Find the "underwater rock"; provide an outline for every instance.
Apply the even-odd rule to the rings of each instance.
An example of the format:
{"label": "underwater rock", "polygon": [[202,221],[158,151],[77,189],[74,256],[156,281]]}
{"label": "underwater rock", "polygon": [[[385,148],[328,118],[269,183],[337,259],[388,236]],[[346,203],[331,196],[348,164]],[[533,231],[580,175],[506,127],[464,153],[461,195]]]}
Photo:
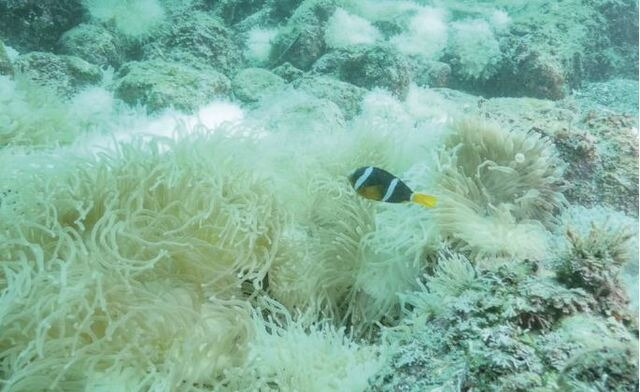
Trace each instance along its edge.
{"label": "underwater rock", "polygon": [[359,87],[370,89],[377,87],[385,89],[402,99],[407,95],[411,78],[411,73],[408,61],[398,52],[390,46],[375,46],[350,49],[344,49],[333,51],[321,57],[312,67],[313,72],[330,75]]}
{"label": "underwater rock", "polygon": [[612,77],[636,78],[638,71],[638,21],[634,16],[638,11],[638,5],[636,1],[624,2],[612,0],[587,1],[583,0],[569,0],[560,5],[552,1],[529,3],[521,7],[506,7],[513,22],[508,32],[500,38],[500,48],[503,54],[495,75],[485,80],[457,80],[454,86],[478,92],[486,96],[524,96],[556,100],[566,97],[572,89],[578,88],[585,81],[605,80]]}
{"label": "underwater rock", "polygon": [[36,1],[14,0],[0,1],[0,33],[9,45],[22,52],[33,50],[42,51],[49,51],[54,49],[60,36],[82,20],[84,11],[80,0],[42,0]]}
{"label": "underwater rock", "polygon": [[639,199],[638,194],[638,124],[637,120],[638,100],[638,80],[615,79],[610,81],[586,84],[583,88],[574,92],[570,102],[575,104],[579,114],[573,123],[573,127],[557,134],[556,142],[569,165],[567,176],[574,185],[566,192],[569,200],[589,206],[600,204],[621,210],[631,216],[637,217]]}
{"label": "underwater rock", "polygon": [[267,0],[267,4],[270,10],[270,12],[276,20],[285,20],[291,16],[298,7],[302,4],[304,0]]}
{"label": "underwater rock", "polygon": [[611,111],[624,115],[637,115],[638,111],[639,84],[637,79],[630,79],[616,78],[601,82],[594,82],[584,83],[581,88],[573,91],[570,99],[575,102],[582,113]]}
{"label": "underwater rock", "polygon": [[279,20],[274,20],[270,12],[270,9],[265,7],[250,15],[245,18],[239,22],[231,26],[232,29],[237,32],[244,33],[248,32],[252,29],[261,29],[270,28],[267,26],[275,26],[279,24]]}
{"label": "underwater rock", "polygon": [[267,70],[259,68],[246,68],[235,76],[232,82],[233,93],[235,97],[244,102],[249,103],[256,102],[268,95],[273,94],[282,89],[286,85],[285,80],[273,73]]}
{"label": "underwater rock", "polygon": [[226,97],[231,89],[231,84],[228,78],[222,74],[212,70],[202,71],[182,64],[157,60],[127,63],[119,71],[114,90],[114,95],[131,105],[144,104],[149,112],[156,112],[168,107],[172,107],[189,112],[217,97]]}
{"label": "underwater rock", "polygon": [[15,69],[24,74],[30,79],[41,85],[50,87],[56,91],[59,95],[66,96],[70,96],[77,92],[84,87],[98,83],[102,78],[102,73],[98,66],[91,64],[80,58],[74,56],[58,55],[47,52],[31,52],[20,56],[16,60],[14,64]]}
{"label": "underwater rock", "polygon": [[288,20],[284,28],[280,30],[275,38],[271,54],[271,62],[274,67],[286,61],[303,70],[308,70],[316,60],[324,54],[326,47],[324,33],[326,23],[336,9],[335,0],[313,0],[302,3]]}
{"label": "underwater rock", "polygon": [[62,34],[59,44],[62,52],[66,54],[76,56],[90,63],[102,66],[108,65],[117,69],[124,61],[123,47],[119,40],[107,30],[100,26],[88,24],[81,24]]}
{"label": "underwater rock", "polygon": [[222,0],[214,2],[213,13],[218,16],[228,25],[235,25],[251,15],[254,14],[264,8],[266,0]]}
{"label": "underwater rock", "polygon": [[589,31],[590,35],[587,41],[587,48],[584,52],[583,68],[587,80],[605,80],[612,76],[621,76],[629,78],[637,78],[638,72],[638,17],[638,1],[599,0],[592,4],[597,12],[597,28]]}
{"label": "underwater rock", "polygon": [[417,85],[423,87],[431,87],[435,88],[442,87],[447,87],[452,72],[449,64],[438,61],[426,60],[421,57],[413,57],[408,60],[412,71],[412,81]]}
{"label": "underwater rock", "polygon": [[503,59],[498,65],[494,75],[485,79],[462,79],[458,77],[452,80],[452,87],[469,90],[486,96],[493,97],[503,96],[508,97],[529,97],[543,99],[559,100],[566,96],[570,87],[567,81],[567,75],[565,67],[554,58],[545,53],[531,48],[529,44],[521,42],[520,38],[513,38],[504,39],[502,45],[504,54]]}
{"label": "underwater rock", "polygon": [[638,149],[637,117],[632,115],[616,114],[606,110],[590,111],[584,114],[571,131],[559,132],[555,135],[556,142],[563,157],[569,164],[567,172],[567,179],[572,182],[572,186],[567,192],[567,197],[570,201],[583,204],[588,207],[600,204],[624,211],[631,216],[637,216],[639,198],[638,193]]}
{"label": "underwater rock", "polygon": [[14,72],[12,63],[9,57],[2,41],[1,39],[0,41],[0,75],[13,75]]}
{"label": "underwater rock", "polygon": [[346,123],[343,113],[338,106],[329,100],[317,98],[308,93],[291,88],[262,100],[256,109],[250,115],[257,126],[264,127],[273,132],[314,133],[327,129],[339,131],[344,129]]}
{"label": "underwater rock", "polygon": [[513,77],[502,74],[498,83],[502,89],[510,91],[509,95],[524,96],[536,98],[556,100],[564,98],[567,93],[569,88],[566,84],[567,78],[566,74],[562,66],[555,59],[550,58],[539,52],[531,52],[524,55],[518,55],[514,57],[521,59],[517,62],[509,72]]}
{"label": "underwater rock", "polygon": [[161,59],[165,61],[173,61],[185,64],[198,69],[213,69],[226,75],[231,75],[241,63],[241,51],[232,39],[232,34],[220,20],[203,12],[189,12],[175,16],[171,22],[166,25],[156,39],[144,45],[143,50],[144,56],[153,59]]}
{"label": "underwater rock", "polygon": [[341,108],[344,114],[346,119],[351,119],[360,111],[360,104],[367,90],[355,86],[349,83],[340,81],[326,76],[308,76],[296,80],[292,83],[296,88],[307,92],[318,98],[325,98],[331,101]]}
{"label": "underwater rock", "polygon": [[273,73],[279,76],[288,82],[291,82],[303,76],[305,73],[288,62],[286,62],[271,70]]}

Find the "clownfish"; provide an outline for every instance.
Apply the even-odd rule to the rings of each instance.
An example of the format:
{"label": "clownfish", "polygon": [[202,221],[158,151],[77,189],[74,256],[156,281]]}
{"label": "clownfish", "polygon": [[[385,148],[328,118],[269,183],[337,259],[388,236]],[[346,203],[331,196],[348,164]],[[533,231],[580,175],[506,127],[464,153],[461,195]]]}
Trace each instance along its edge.
{"label": "clownfish", "polygon": [[354,189],[360,196],[373,200],[392,203],[413,202],[431,208],[436,206],[436,197],[434,196],[422,193],[414,192],[402,181],[397,177],[383,169],[371,166],[357,168],[349,177],[349,180]]}

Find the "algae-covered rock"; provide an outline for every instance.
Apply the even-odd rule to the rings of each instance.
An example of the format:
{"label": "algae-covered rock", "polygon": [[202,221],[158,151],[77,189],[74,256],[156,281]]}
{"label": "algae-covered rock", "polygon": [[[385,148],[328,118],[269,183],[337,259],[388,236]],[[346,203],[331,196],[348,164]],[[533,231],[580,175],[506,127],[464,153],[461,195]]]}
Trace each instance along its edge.
{"label": "algae-covered rock", "polygon": [[226,75],[230,75],[241,64],[241,53],[232,36],[232,32],[223,24],[221,20],[204,12],[194,11],[177,15],[171,22],[166,24],[156,39],[146,44],[143,48],[144,55],[148,58],[179,62],[200,69],[213,69]]}
{"label": "algae-covered rock", "polygon": [[98,83],[102,79],[102,74],[98,66],[91,64],[80,58],[74,56],[58,55],[47,52],[30,52],[17,58],[14,65],[15,69],[40,85],[47,86],[53,89],[59,94],[65,96],[70,96],[77,92],[84,87]]}
{"label": "algae-covered rock", "polygon": [[569,91],[568,75],[564,66],[556,59],[543,52],[529,49],[526,44],[515,46],[513,51],[508,52],[505,56],[515,60],[508,67],[508,71],[504,71],[505,64],[496,78],[486,82],[486,86],[492,83],[498,84],[493,94],[497,95],[518,96],[524,96],[536,98],[556,100],[564,98]]}
{"label": "algae-covered rock", "polygon": [[4,46],[4,45],[1,39],[0,42],[0,75],[13,75],[14,71],[13,66]]}
{"label": "algae-covered rock", "polygon": [[602,80],[613,77],[636,78],[638,70],[638,20],[630,17],[638,13],[638,3],[634,1],[623,2],[614,0],[587,1],[583,0],[568,0],[560,4],[554,1],[539,0],[520,5],[510,2],[501,3],[512,22],[507,31],[500,34],[499,39],[502,56],[494,74],[484,80],[457,80],[456,87],[477,91],[486,96],[525,96],[556,100],[564,98],[585,81]]}
{"label": "algae-covered rock", "polygon": [[312,70],[317,73],[328,74],[341,80],[363,88],[370,89],[378,87],[388,90],[399,98],[404,98],[408,92],[411,76],[409,64],[404,56],[389,46],[376,46],[372,47],[358,48],[350,50],[345,49],[333,51],[320,58],[313,66]]}
{"label": "algae-covered rock", "polygon": [[252,119],[257,125],[262,126],[273,132],[291,132],[295,134],[316,133],[327,129],[338,131],[343,130],[346,123],[343,113],[337,105],[327,99],[317,98],[305,92],[289,89],[278,94],[269,96],[267,99],[263,99],[258,107],[251,115]]}
{"label": "algae-covered rock", "polygon": [[84,11],[80,0],[41,0],[35,1],[17,0],[0,1],[0,33],[9,45],[21,51],[28,51],[32,50],[47,51],[54,49],[60,36],[75,25],[82,19]]}
{"label": "algae-covered rock", "polygon": [[[638,368],[634,334],[616,319],[590,315],[596,301],[590,294],[580,289],[572,289],[549,277],[539,263],[512,261],[502,265],[471,266],[464,257],[439,254],[437,269],[428,275],[421,290],[403,295],[408,314],[404,328],[386,330],[386,337],[396,343],[390,368],[380,373],[373,391],[404,390],[408,391],[439,390],[517,391],[532,390],[536,391],[563,390],[562,385],[606,385],[615,390],[633,390],[638,378],[631,376]],[[608,382],[610,372],[615,379]]]}
{"label": "algae-covered rock", "polygon": [[589,83],[572,95],[566,105],[573,105],[577,113],[571,126],[556,134],[555,140],[568,165],[567,177],[573,185],[566,193],[569,200],[589,206],[600,204],[621,210],[632,216],[637,216],[638,207],[638,124],[637,120],[638,96],[638,80],[615,79],[605,82]]}
{"label": "algae-covered rock", "polygon": [[263,9],[265,4],[266,0],[222,0],[214,2],[213,10],[214,14],[220,17],[228,25],[233,25],[238,23],[249,16]]}
{"label": "algae-covered rock", "polygon": [[282,89],[286,83],[282,78],[266,70],[258,68],[247,68],[237,74],[232,81],[232,88],[235,97],[242,101],[247,103],[256,102],[268,95],[273,94]]}
{"label": "algae-covered rock", "polygon": [[273,73],[279,76],[288,82],[291,82],[303,76],[305,73],[288,62],[286,62],[276,67],[272,71]]}
{"label": "algae-covered rock", "polygon": [[286,61],[303,70],[308,70],[316,60],[322,56],[326,50],[324,35],[324,29],[327,21],[336,9],[336,0],[312,0],[302,3],[288,20],[286,25],[278,34],[275,39],[271,54],[271,63],[276,66]]}
{"label": "algae-covered rock", "polygon": [[155,112],[165,108],[172,107],[186,111],[191,111],[217,97],[226,97],[230,91],[231,87],[230,80],[220,73],[211,70],[203,71],[181,64],[155,60],[156,61],[134,62],[126,64],[121,68],[115,83],[115,96],[132,105],[139,103],[145,105],[150,112]]}
{"label": "algae-covered rock", "polygon": [[351,119],[360,111],[360,104],[366,92],[363,88],[357,87],[349,83],[340,81],[326,76],[308,76],[297,80],[292,84],[297,88],[307,92],[319,98],[325,98],[336,104],[343,111],[346,119]]}
{"label": "algae-covered rock", "polygon": [[629,299],[622,284],[621,270],[629,261],[632,247],[631,242],[633,235],[632,228],[606,222],[592,222],[591,230],[587,233],[582,233],[571,227],[567,229],[569,248],[560,259],[556,268],[556,272],[558,280],[569,287],[582,289],[590,293],[597,302],[597,310],[607,317],[613,316],[617,319],[629,323],[632,318],[628,310]]}
{"label": "algae-covered rock", "polygon": [[443,62],[437,61],[424,60],[423,58],[417,57],[409,59],[412,72],[412,81],[419,86],[426,87],[447,87],[451,74],[451,68],[449,64]]}
{"label": "algae-covered rock", "polygon": [[582,203],[587,206],[602,204],[622,210],[633,216],[637,216],[638,196],[638,143],[637,118],[631,115],[617,114],[605,110],[585,113],[575,129],[556,134],[558,142],[565,146],[563,153],[569,163],[568,178],[574,185],[567,193],[567,197],[572,201]]}
{"label": "algae-covered rock", "polygon": [[123,46],[118,39],[107,30],[100,26],[88,24],[81,24],[64,33],[60,40],[60,47],[62,51],[67,54],[76,56],[94,64],[102,66],[109,65],[113,67],[118,68],[124,60]]}
{"label": "algae-covered rock", "polygon": [[535,345],[547,369],[549,383],[555,386],[555,390],[574,392],[589,390],[608,391],[630,391],[638,389],[638,355],[637,338],[614,319],[604,319],[585,314],[568,317],[551,333],[540,336],[535,339]]}
{"label": "algae-covered rock", "polygon": [[570,98],[574,100],[581,112],[586,113],[604,111],[613,111],[622,115],[632,115],[638,113],[639,97],[639,87],[637,79],[614,78],[603,82],[594,82],[584,83],[581,88],[574,91]]}
{"label": "algae-covered rock", "polygon": [[267,0],[267,4],[270,9],[270,12],[276,20],[285,20],[291,16],[294,12],[301,4],[305,0]]}

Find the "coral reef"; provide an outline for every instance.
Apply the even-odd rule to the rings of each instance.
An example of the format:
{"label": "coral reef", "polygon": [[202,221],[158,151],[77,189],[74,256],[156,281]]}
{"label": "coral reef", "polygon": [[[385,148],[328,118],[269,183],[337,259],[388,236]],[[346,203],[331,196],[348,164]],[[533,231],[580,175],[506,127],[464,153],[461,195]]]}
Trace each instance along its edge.
{"label": "coral reef", "polygon": [[[123,0],[44,1],[0,0],[0,391],[62,390],[67,391],[625,391],[638,390],[638,163],[637,0],[445,1],[345,0]],[[436,195],[437,207],[376,202],[356,196],[346,177],[355,169],[369,164],[386,168],[414,190]]]}

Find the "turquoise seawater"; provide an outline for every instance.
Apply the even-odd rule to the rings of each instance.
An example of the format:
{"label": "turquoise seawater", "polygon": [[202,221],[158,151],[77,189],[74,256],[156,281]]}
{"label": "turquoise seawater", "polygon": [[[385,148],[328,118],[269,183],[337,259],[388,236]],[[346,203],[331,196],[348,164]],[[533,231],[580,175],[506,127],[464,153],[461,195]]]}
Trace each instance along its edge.
{"label": "turquoise seawater", "polygon": [[623,392],[638,389],[638,0],[40,0],[0,0],[0,391],[277,391],[281,392],[434,391]]}

